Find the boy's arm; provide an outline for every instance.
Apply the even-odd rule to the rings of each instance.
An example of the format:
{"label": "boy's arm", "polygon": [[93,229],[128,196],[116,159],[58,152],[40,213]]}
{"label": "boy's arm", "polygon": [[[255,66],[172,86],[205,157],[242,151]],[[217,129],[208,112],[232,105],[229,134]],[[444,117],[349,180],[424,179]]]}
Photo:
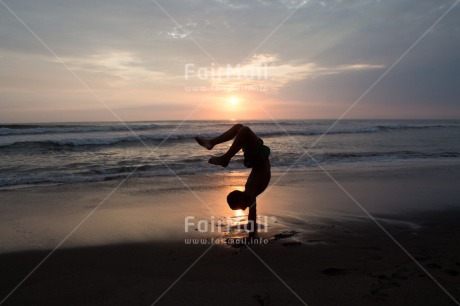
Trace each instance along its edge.
{"label": "boy's arm", "polygon": [[250,206],[249,211],[248,218],[248,222],[252,222],[252,226],[250,228],[253,232],[257,232],[257,222],[256,224],[257,218],[257,206],[255,202],[254,205]]}

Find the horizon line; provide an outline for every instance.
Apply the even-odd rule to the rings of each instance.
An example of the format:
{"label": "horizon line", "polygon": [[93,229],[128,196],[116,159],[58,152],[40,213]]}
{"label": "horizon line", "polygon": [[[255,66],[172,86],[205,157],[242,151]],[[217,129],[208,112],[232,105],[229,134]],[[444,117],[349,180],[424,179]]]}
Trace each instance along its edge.
{"label": "horizon line", "polygon": [[[89,120],[87,121],[52,121],[30,122],[0,122],[0,126],[5,125],[12,125],[53,124],[69,124],[76,123],[74,124],[89,123],[120,123],[120,121],[114,120]],[[392,120],[405,121],[412,120],[416,121],[429,120],[441,120],[445,121],[450,120],[460,120],[460,118],[350,118],[346,119],[342,119],[341,121],[368,121],[373,120],[377,121]],[[187,122],[208,121],[224,121],[233,122],[268,121],[272,122],[275,120],[269,119],[192,119],[188,120],[184,120]],[[319,121],[323,120],[326,121],[333,120],[337,120],[334,118],[279,118],[274,121]],[[149,119],[147,120],[123,120],[127,123],[129,122],[133,123],[142,122],[151,122],[184,121],[180,119]]]}

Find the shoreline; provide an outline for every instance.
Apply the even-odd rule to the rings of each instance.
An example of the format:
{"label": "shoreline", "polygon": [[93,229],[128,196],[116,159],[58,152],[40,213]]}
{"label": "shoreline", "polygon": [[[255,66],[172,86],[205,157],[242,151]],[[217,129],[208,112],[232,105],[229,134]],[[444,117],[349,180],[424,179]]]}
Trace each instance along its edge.
{"label": "shoreline", "polygon": [[[326,170],[336,172],[345,171],[343,172],[374,173],[389,173],[389,171],[393,171],[425,169],[433,169],[438,170],[441,168],[460,167],[460,160],[457,158],[445,157],[447,158],[433,160],[427,159],[404,160],[372,162],[350,162],[345,164],[335,163],[327,163],[329,164],[320,163]],[[4,191],[11,191],[24,189],[41,188],[56,186],[70,186],[84,184],[109,184],[112,182],[121,182],[126,176],[112,178],[103,180],[89,181],[27,184],[0,186],[0,193]],[[212,176],[220,177],[231,176],[247,176],[250,170],[242,166],[238,169],[222,169],[205,172],[187,173],[179,173],[178,176],[187,178],[201,176],[201,178],[206,178]],[[323,171],[317,166],[304,166],[299,168],[277,167],[272,167],[272,175],[276,178],[277,175],[287,173],[296,175],[294,181],[301,181],[308,179],[308,175],[302,176],[307,173],[322,173]],[[136,181],[151,180],[156,183],[165,180],[176,180],[173,174],[150,176],[132,176],[127,181]],[[272,177],[270,184],[274,181]]]}
{"label": "shoreline", "polygon": [[[405,160],[358,161],[352,161],[344,163],[336,162],[319,162],[323,167],[330,171],[354,171],[363,172],[389,170],[397,170],[401,168],[411,170],[419,168],[434,168],[454,166],[460,165],[460,161],[458,157],[445,157],[433,159],[424,158]],[[87,180],[75,181],[71,180],[67,181],[53,182],[29,183],[24,183],[0,186],[0,192],[4,191],[64,185],[65,186],[83,184],[94,184],[108,182],[119,182],[128,177],[128,180],[149,180],[155,181],[167,180],[176,174],[164,169],[156,174],[145,172],[134,172],[133,176],[128,172],[102,178],[90,177],[91,176],[83,177]],[[180,177],[201,176],[201,177],[237,175],[243,173],[249,173],[248,170],[241,165],[234,165],[242,162],[242,156],[237,155],[235,162],[231,167],[224,169],[208,168],[202,172],[178,170],[177,175]],[[294,174],[299,173],[301,174],[318,171],[323,172],[313,161],[311,165],[296,166],[292,168],[285,166],[276,166],[272,167],[272,174],[289,172]],[[210,166],[205,163],[205,168]],[[300,178],[297,174],[296,179]]]}

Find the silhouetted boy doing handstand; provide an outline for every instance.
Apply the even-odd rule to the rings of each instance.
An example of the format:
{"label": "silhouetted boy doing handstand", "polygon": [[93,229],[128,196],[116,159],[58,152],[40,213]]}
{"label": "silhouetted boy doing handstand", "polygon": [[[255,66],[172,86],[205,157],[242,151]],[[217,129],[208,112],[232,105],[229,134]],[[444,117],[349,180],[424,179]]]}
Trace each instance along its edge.
{"label": "silhouetted boy doing handstand", "polygon": [[210,150],[216,145],[231,140],[235,138],[231,146],[227,152],[221,156],[213,156],[207,161],[211,164],[227,167],[232,157],[242,149],[244,153],[244,166],[252,169],[245,185],[245,191],[234,190],[227,195],[227,201],[231,209],[235,210],[239,209],[244,210],[249,207],[248,220],[253,222],[254,230],[256,232],[256,197],[264,191],[268,185],[271,177],[271,168],[269,160],[270,148],[264,145],[263,141],[248,127],[241,124],[235,124],[232,128],[220,135],[211,139],[207,139],[203,137],[195,137],[196,141],[202,146]]}

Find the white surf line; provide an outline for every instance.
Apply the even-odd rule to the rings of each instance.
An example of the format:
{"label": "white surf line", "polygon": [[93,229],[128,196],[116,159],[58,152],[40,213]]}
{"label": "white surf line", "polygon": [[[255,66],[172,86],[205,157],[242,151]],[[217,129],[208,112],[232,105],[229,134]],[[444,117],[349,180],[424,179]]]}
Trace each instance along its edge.
{"label": "white surf line", "polygon": [[215,244],[216,243],[211,243],[211,244],[194,262],[177,278],[161,295],[150,305],[153,306],[159,302],[174,286],[194,267],[209,251]]}
{"label": "white surf line", "polygon": [[292,294],[297,297],[297,298],[303,305],[308,306],[308,305],[292,288],[275,272],[259,255],[251,248],[250,248],[248,244],[245,244],[245,245],[249,251],[250,250],[259,261],[276,277]]}
{"label": "white surf line", "polygon": [[[307,150],[307,152],[315,146],[338,122],[360,102],[390,71],[394,69],[396,65],[414,49],[419,42],[428,35],[438,23],[442,21],[445,17],[460,1],[460,0],[456,0],[426,31],[394,62],[367,90],[363,92],[360,97],[352,103],[338,119],[323,133],[319,136]],[[301,147],[304,152],[301,156],[294,161],[288,168],[275,182],[271,184],[268,188],[269,189],[282,179],[287,173],[289,173],[293,166],[305,156],[305,149],[303,149],[302,145],[296,141],[295,142]],[[279,123],[264,109],[259,105],[259,106],[270,118],[274,122],[280,127]],[[288,135],[291,136],[285,129],[281,129]]]}

